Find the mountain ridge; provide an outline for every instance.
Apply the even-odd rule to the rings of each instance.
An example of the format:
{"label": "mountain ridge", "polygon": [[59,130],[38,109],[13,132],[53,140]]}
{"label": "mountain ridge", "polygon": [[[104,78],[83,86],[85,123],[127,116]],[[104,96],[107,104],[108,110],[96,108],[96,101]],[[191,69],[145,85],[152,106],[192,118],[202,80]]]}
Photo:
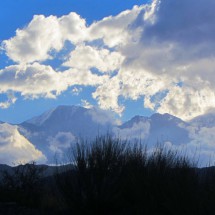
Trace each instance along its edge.
{"label": "mountain ridge", "polygon": [[[192,142],[191,146],[198,146],[198,136],[195,132],[196,126],[190,122],[186,122],[175,116],[168,114],[162,114],[156,113],[148,117],[137,115],[119,125],[113,115],[109,112],[94,108],[91,109],[78,106],[61,105],[49,110],[38,116],[34,117],[19,124],[13,125],[16,126],[16,132],[19,132],[20,139],[22,135],[25,138],[38,150],[47,158],[47,163],[54,163],[54,157],[57,153],[62,158],[68,149],[72,145],[81,139],[89,141],[100,135],[104,135],[108,134],[119,137],[122,139],[128,139],[132,141],[137,139],[141,139],[151,147],[155,145],[159,142],[164,144],[168,143],[174,146],[179,146],[186,145]],[[6,131],[3,129],[0,133],[0,143]]]}

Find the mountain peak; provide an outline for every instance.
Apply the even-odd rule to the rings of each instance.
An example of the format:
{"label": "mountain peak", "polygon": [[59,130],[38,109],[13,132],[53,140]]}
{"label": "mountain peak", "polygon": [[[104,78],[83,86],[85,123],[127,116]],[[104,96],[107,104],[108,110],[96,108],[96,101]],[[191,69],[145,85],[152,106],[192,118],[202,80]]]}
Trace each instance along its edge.
{"label": "mountain peak", "polygon": [[150,119],[147,117],[142,116],[138,115],[135,116],[128,121],[123,124],[120,126],[118,126],[122,129],[125,128],[129,128],[133,126],[135,124],[137,124],[141,122],[145,122]]}
{"label": "mountain peak", "polygon": [[54,108],[53,108],[47,111],[42,114],[31,119],[25,122],[29,123],[27,124],[32,124],[37,126],[41,126],[43,124],[54,115],[59,115],[59,119],[60,117],[60,115],[67,115],[69,113],[71,115],[78,111],[83,112],[86,110],[86,109],[80,106],[71,105],[61,105]]}
{"label": "mountain peak", "polygon": [[71,105],[60,105],[56,107],[55,110],[64,110],[62,111],[67,110],[75,110],[73,111],[80,109],[84,110],[87,109],[81,106]]}
{"label": "mountain peak", "polygon": [[151,115],[150,119],[157,120],[162,120],[160,119],[166,120],[170,120],[168,121],[172,120],[179,121],[180,120],[180,121],[182,120],[178,118],[170,114],[166,113],[162,114],[158,113],[154,113],[156,114]]}
{"label": "mountain peak", "polygon": [[40,126],[42,124],[49,118],[56,109],[57,108],[52,108],[54,109],[51,109],[38,116],[34,117],[31,119],[26,121],[27,123]]}

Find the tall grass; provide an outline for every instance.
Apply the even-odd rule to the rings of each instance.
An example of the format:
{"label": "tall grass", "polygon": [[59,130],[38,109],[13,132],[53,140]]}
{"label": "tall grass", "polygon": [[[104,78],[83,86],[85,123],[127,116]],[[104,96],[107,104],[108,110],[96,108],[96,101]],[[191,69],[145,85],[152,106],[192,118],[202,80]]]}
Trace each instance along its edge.
{"label": "tall grass", "polygon": [[195,194],[198,187],[198,177],[195,168],[188,158],[178,155],[178,153],[165,148],[159,147],[151,153],[147,153],[147,148],[138,143],[134,144],[107,136],[97,138],[91,143],[78,143],[71,151],[70,160],[75,167],[73,171],[68,172],[58,180],[59,186],[69,210],[73,214],[171,214],[185,214],[188,210],[190,214],[190,208],[197,209],[195,202]]}

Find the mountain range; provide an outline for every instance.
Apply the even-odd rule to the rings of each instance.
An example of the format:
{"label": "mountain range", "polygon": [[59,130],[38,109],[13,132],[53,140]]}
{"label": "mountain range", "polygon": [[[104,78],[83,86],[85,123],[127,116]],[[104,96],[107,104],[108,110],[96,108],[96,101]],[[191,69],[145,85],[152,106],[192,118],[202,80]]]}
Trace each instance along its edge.
{"label": "mountain range", "polygon": [[44,163],[51,164],[55,163],[57,158],[61,162],[67,159],[67,155],[69,150],[72,145],[81,140],[85,141],[89,141],[93,139],[97,136],[108,134],[119,137],[123,140],[141,140],[142,143],[147,145],[149,149],[154,147],[158,144],[163,144],[168,147],[182,151],[185,150],[187,155],[192,156],[196,153],[199,160],[204,163],[209,159],[213,159],[211,155],[215,150],[213,143],[213,136],[215,139],[215,115],[211,114],[200,116],[188,122],[169,114],[154,114],[150,117],[139,116],[135,116],[131,119],[123,123],[119,123],[111,113],[95,108],[88,109],[78,106],[59,106],[38,116],[16,125],[2,122],[0,124],[0,163],[8,164],[28,162],[34,160],[40,163]]}

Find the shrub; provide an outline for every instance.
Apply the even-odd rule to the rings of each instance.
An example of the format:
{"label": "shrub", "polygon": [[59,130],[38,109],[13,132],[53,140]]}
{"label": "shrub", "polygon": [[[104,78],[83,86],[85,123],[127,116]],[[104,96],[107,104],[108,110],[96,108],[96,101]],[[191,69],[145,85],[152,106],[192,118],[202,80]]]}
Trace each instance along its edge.
{"label": "shrub", "polygon": [[195,195],[198,182],[198,178],[195,170],[187,158],[180,156],[175,152],[159,147],[151,154],[147,153],[147,149],[140,144],[134,144],[107,136],[96,138],[91,144],[83,143],[77,143],[76,147],[71,149],[71,161],[74,166],[73,170],[67,172],[62,176],[58,177],[58,183],[65,201],[72,214],[163,214],[185,214],[191,210],[190,208],[194,206],[195,200]]}

